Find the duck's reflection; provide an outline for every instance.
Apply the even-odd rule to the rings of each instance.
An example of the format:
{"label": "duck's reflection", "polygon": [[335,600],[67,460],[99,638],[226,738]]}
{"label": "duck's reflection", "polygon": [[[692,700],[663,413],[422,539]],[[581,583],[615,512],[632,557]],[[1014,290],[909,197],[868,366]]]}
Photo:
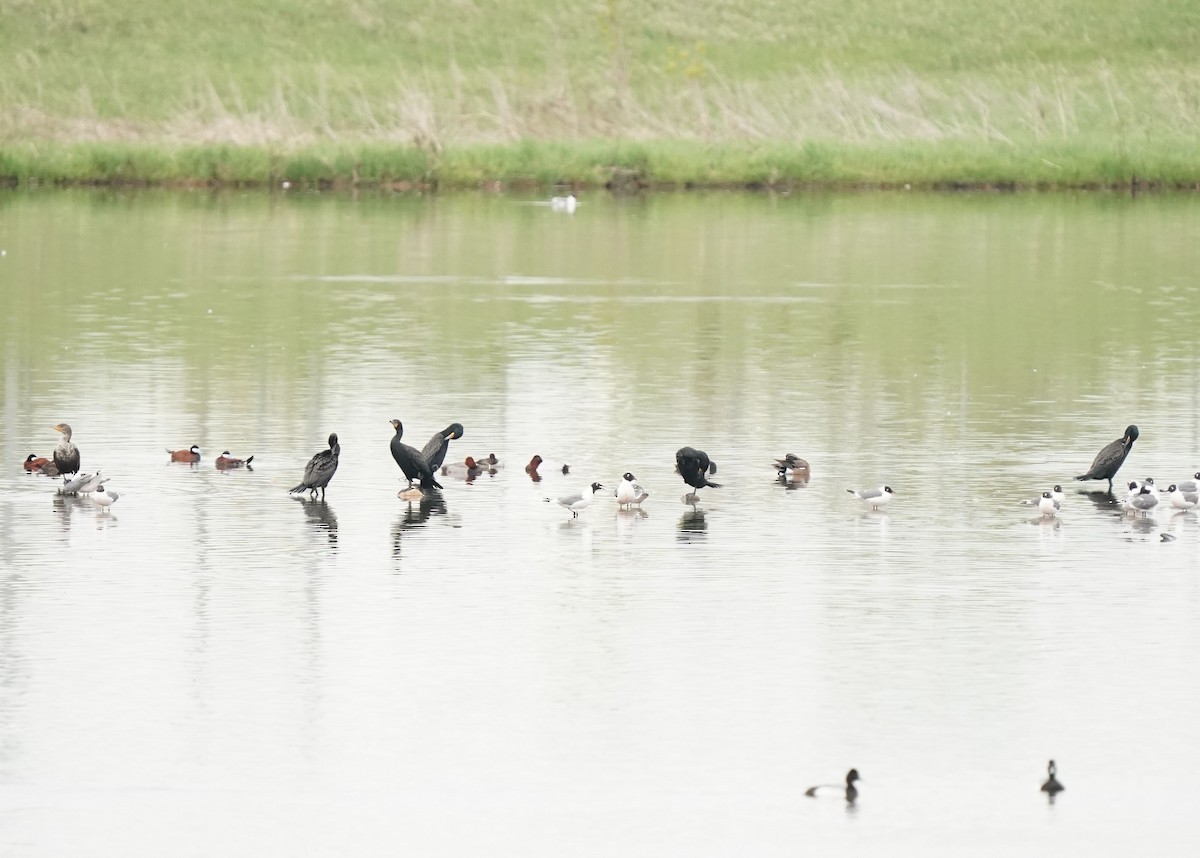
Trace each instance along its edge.
{"label": "duck's reflection", "polygon": [[316,532],[323,533],[327,536],[330,547],[334,549],[338,548],[338,519],[333,509],[325,500],[317,499],[307,499],[303,497],[295,498],[303,507],[307,522]]}
{"label": "duck's reflection", "polygon": [[775,481],[787,491],[793,491],[797,489],[806,488],[808,485],[808,479],[795,476],[785,475],[779,475]]}

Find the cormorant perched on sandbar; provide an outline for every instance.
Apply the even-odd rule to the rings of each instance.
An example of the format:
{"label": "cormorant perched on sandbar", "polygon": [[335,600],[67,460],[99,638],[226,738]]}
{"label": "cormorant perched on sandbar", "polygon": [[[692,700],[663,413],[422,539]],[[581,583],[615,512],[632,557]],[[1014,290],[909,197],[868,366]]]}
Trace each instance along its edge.
{"label": "cormorant perched on sandbar", "polygon": [[1075,478],[1077,480],[1107,480],[1109,484],[1109,491],[1112,492],[1112,480],[1124,462],[1132,448],[1134,442],[1139,436],[1139,431],[1137,425],[1129,425],[1126,429],[1123,437],[1112,442],[1103,448],[1096,456],[1090,468],[1086,473]]}
{"label": "cormorant perched on sandbar", "polygon": [[443,488],[436,480],[428,462],[422,454],[414,448],[402,442],[403,426],[400,420],[394,418],[390,423],[396,431],[390,443],[390,450],[395,460],[407,479],[410,486],[414,480],[419,479],[421,490],[439,489]]}
{"label": "cormorant perched on sandbar", "polygon": [[340,447],[337,434],[333,432],[328,439],[329,449],[321,451],[314,455],[307,464],[302,481],[299,485],[291,489],[289,493],[298,493],[306,490],[310,492],[310,497],[315,497],[317,490],[320,489],[322,500],[325,496],[325,489],[337,471],[340,453]]}
{"label": "cormorant perched on sandbar", "polygon": [[59,423],[52,428],[61,433],[62,437],[52,453],[52,459],[59,475],[65,475],[78,473],[81,463],[80,451],[72,441],[72,429],[70,425],[65,423]]}

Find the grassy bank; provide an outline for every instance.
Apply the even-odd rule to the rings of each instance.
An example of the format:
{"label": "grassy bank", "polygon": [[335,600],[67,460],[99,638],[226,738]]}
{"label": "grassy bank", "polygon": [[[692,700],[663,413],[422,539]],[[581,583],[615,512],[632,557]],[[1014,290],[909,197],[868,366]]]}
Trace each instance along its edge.
{"label": "grassy bank", "polygon": [[607,188],[622,194],[644,189],[737,188],[926,188],[1062,189],[1089,188],[1200,189],[1200,164],[1187,147],[1145,147],[1135,152],[1114,152],[1107,147],[1065,144],[1023,148],[955,142],[877,144],[789,143],[708,145],[691,142],[612,143],[608,142],[494,144],[432,153],[418,148],[370,143],[307,145],[295,149],[219,144],[172,146],[108,141],[0,146],[0,181],[11,187],[47,185],[128,185],[353,188],[380,187],[401,190],[492,188],[572,187],[577,190]]}
{"label": "grassy bank", "polygon": [[101,182],[437,186],[570,183],[577,185],[869,185],[1051,187],[1150,185],[1191,188],[1200,180],[1200,6],[1181,0],[1056,0],[888,2],[881,0],[815,0],[802,6],[782,0],[612,0],[562,7],[547,0],[456,0],[419,9],[393,0],[310,1],[298,8],[281,0],[140,3],[135,0],[0,0],[7,8],[0,34],[0,177],[6,182]]}

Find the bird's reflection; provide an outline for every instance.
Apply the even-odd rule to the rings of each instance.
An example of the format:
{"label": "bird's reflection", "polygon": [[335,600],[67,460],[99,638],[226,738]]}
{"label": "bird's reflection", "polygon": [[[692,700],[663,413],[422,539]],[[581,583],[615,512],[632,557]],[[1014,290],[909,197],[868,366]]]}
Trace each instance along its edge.
{"label": "bird's reflection", "polygon": [[1056,516],[1036,516],[1027,520],[1030,525],[1042,528],[1051,531],[1060,529],[1062,525],[1061,519]]}
{"label": "bird's reflection", "polygon": [[424,526],[432,516],[445,516],[448,510],[442,493],[436,490],[432,490],[422,494],[419,500],[406,500],[404,512],[393,527],[393,557],[399,558],[401,547],[401,538],[405,532],[415,530]]}
{"label": "bird's reflection", "polygon": [[677,539],[683,542],[704,539],[707,534],[706,512],[693,504],[688,511],[679,519]]}
{"label": "bird's reflection", "polygon": [[91,505],[86,499],[76,496],[57,493],[52,498],[53,511],[59,518],[60,526],[63,531],[70,531],[72,515],[83,508],[84,504]]}
{"label": "bird's reflection", "polygon": [[337,517],[333,509],[325,500],[309,499],[299,497],[295,499],[303,506],[307,522],[316,532],[322,532],[327,536],[330,547],[334,549],[338,548],[338,522]]}
{"label": "bird's reflection", "polygon": [[783,487],[787,491],[793,491],[797,489],[806,488],[808,485],[808,479],[784,475],[777,476],[777,483]]}
{"label": "bird's reflection", "polygon": [[1083,496],[1092,503],[1099,509],[1106,512],[1118,512],[1117,499],[1111,491],[1105,490],[1100,491],[1082,491],[1078,493]]}
{"label": "bird's reflection", "polygon": [[1143,513],[1138,515],[1132,519],[1131,524],[1133,531],[1143,534],[1148,534],[1153,532],[1159,524],[1152,514]]}

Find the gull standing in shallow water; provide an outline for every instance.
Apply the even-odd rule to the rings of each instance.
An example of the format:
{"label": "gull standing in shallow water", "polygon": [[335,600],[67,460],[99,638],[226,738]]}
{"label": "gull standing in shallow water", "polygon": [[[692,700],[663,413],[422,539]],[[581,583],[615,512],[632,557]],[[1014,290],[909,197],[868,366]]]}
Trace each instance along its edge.
{"label": "gull standing in shallow water", "polygon": [[1183,491],[1178,485],[1172,484],[1168,489],[1171,504],[1174,508],[1186,511],[1194,509],[1200,502],[1200,493]]}
{"label": "gull standing in shallow water", "polygon": [[1054,499],[1051,492],[1047,491],[1043,493],[1038,506],[1039,511],[1043,518],[1054,517],[1060,506]]}
{"label": "gull standing in shallow water", "polygon": [[1089,470],[1085,473],[1074,478],[1079,481],[1090,480],[1107,480],[1111,493],[1113,479],[1127,457],[1139,435],[1138,427],[1132,424],[1127,427],[1123,436],[1107,445],[1097,454]]}
{"label": "gull standing in shallow water", "polygon": [[92,501],[103,509],[107,509],[119,499],[120,495],[114,491],[108,491],[104,485],[99,485],[92,495]]}
{"label": "gull standing in shallow water", "polygon": [[878,488],[861,489],[859,490],[849,489],[845,490],[869,504],[872,510],[878,510],[889,502],[893,494],[893,490],[888,485],[884,485]]}
{"label": "gull standing in shallow water", "polygon": [[[1061,485],[1056,484],[1048,492],[1054,504],[1055,510],[1060,510],[1065,496],[1063,491]],[[1035,506],[1041,506],[1043,500],[1046,493],[1043,493],[1043,495],[1033,499],[1022,500],[1020,505]]]}
{"label": "gull standing in shallow water", "polygon": [[573,518],[578,517],[578,512],[591,504],[597,494],[603,487],[599,482],[593,482],[590,487],[581,492],[557,498],[556,502],[560,505],[570,510]]}
{"label": "gull standing in shallow water", "polygon": [[64,476],[64,484],[60,490],[63,495],[75,495],[91,493],[101,485],[102,481],[101,471],[97,471],[94,475],[90,474],[80,474],[73,479],[69,480]]}
{"label": "gull standing in shallow water", "polygon": [[861,779],[856,768],[851,768],[845,777],[845,786],[838,784],[828,784],[814,786],[805,791],[805,796],[814,797],[827,793],[841,795],[849,802],[854,802],[858,794],[855,782]]}
{"label": "gull standing in shallow water", "polygon": [[1147,515],[1157,504],[1158,500],[1152,489],[1147,485],[1143,484],[1139,492],[1131,498],[1121,502],[1124,505],[1127,512],[1139,512]]}
{"label": "gull standing in shallow water", "polygon": [[649,497],[648,493],[636,482],[636,478],[630,473],[626,471],[615,493],[619,507],[627,507],[635,505],[640,506],[643,501]]}

